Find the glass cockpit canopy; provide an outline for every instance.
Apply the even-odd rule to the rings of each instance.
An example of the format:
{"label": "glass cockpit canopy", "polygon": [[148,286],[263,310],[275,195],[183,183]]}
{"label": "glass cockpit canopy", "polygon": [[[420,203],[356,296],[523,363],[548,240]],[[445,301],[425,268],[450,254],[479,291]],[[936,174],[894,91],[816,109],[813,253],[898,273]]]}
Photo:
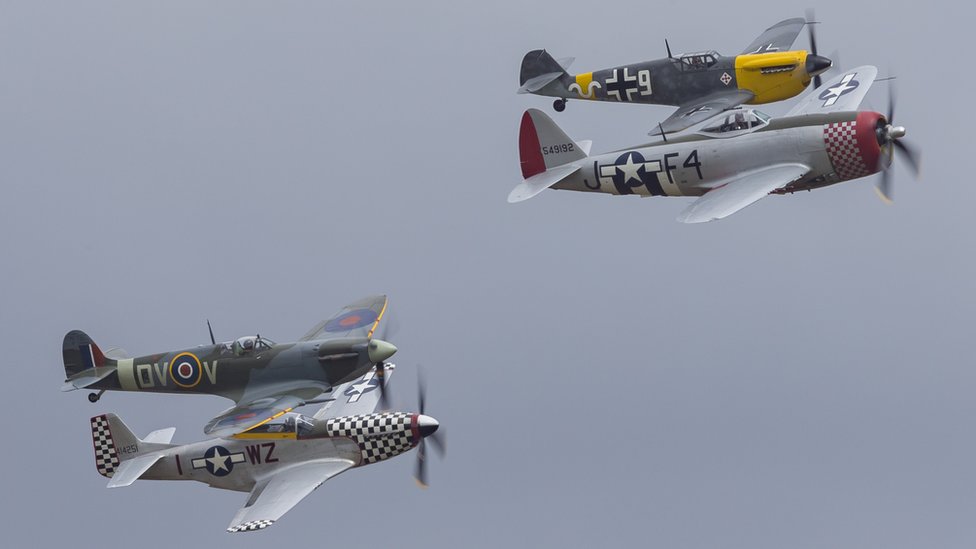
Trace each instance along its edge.
{"label": "glass cockpit canopy", "polygon": [[682,54],[678,57],[682,70],[696,70],[705,69],[715,64],[719,56],[717,52],[713,51],[695,52],[694,53]]}
{"label": "glass cockpit canopy", "polygon": [[311,432],[314,427],[313,421],[299,413],[293,412],[289,412],[253,428],[248,430],[241,434],[242,438],[253,436],[268,438],[301,438]]}
{"label": "glass cockpit canopy", "polygon": [[731,137],[755,131],[768,124],[771,117],[764,113],[755,109],[740,109],[726,111],[707,122],[698,133],[711,137]]}
{"label": "glass cockpit canopy", "polygon": [[253,336],[247,336],[241,337],[229,344],[225,344],[235,355],[242,356],[272,348],[275,344],[272,340],[257,335]]}

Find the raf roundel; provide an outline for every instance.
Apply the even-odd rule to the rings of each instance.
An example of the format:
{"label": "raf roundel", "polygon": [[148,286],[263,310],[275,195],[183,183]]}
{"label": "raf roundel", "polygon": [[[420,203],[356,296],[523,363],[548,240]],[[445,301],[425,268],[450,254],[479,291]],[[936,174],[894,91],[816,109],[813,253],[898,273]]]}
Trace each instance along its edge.
{"label": "raf roundel", "polygon": [[342,314],[331,320],[325,325],[324,330],[331,333],[348,331],[371,325],[377,320],[378,314],[371,309],[364,309],[351,310]]}
{"label": "raf roundel", "polygon": [[199,358],[195,355],[188,352],[178,354],[170,363],[169,370],[171,379],[179,386],[185,388],[191,388],[196,386],[202,378],[202,370]]}

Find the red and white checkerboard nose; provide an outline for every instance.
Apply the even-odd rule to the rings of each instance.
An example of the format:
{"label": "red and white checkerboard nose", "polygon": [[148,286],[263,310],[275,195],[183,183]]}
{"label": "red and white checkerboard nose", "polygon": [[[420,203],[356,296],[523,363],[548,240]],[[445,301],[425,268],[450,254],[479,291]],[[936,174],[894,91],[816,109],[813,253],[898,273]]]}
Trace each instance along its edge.
{"label": "red and white checkerboard nose", "polygon": [[882,147],[878,140],[877,127],[887,125],[884,115],[876,112],[864,111],[859,113],[851,120],[827,124],[823,126],[823,136],[826,152],[838,180],[848,180],[867,176],[884,169],[888,156],[882,154]]}

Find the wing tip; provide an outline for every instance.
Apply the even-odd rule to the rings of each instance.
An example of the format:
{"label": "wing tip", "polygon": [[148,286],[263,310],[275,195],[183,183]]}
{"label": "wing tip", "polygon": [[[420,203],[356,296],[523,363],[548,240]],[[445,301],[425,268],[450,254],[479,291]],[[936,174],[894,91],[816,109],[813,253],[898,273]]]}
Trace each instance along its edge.
{"label": "wing tip", "polygon": [[226,531],[230,533],[249,532],[261,530],[273,525],[276,521],[268,519],[264,519],[260,520],[253,520],[229,527]]}

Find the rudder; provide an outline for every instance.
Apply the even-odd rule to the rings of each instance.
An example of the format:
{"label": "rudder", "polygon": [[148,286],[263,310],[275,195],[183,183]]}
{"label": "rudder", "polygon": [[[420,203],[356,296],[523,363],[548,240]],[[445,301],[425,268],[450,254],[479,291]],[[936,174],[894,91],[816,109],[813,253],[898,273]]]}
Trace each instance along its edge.
{"label": "rudder", "polygon": [[545,50],[534,50],[527,53],[523,58],[520,69],[520,85],[524,86],[531,79],[544,75],[553,73],[566,74],[565,69]]}
{"label": "rudder", "polygon": [[87,370],[112,364],[114,361],[107,359],[100,349],[88,335],[79,330],[74,330],[67,333],[64,337],[62,351],[66,377],[68,378]]}
{"label": "rudder", "polygon": [[519,137],[519,146],[521,169],[524,180],[555,167],[586,158],[588,154],[544,113],[536,109],[528,109],[524,114],[521,121]]}
{"label": "rudder", "polygon": [[[90,418],[91,425],[96,467],[100,475],[111,478],[121,462],[113,433],[112,419],[119,419],[113,414],[105,414]],[[133,435],[122,423],[122,430],[126,431],[128,435]],[[126,434],[119,431],[120,438],[124,438]]]}

